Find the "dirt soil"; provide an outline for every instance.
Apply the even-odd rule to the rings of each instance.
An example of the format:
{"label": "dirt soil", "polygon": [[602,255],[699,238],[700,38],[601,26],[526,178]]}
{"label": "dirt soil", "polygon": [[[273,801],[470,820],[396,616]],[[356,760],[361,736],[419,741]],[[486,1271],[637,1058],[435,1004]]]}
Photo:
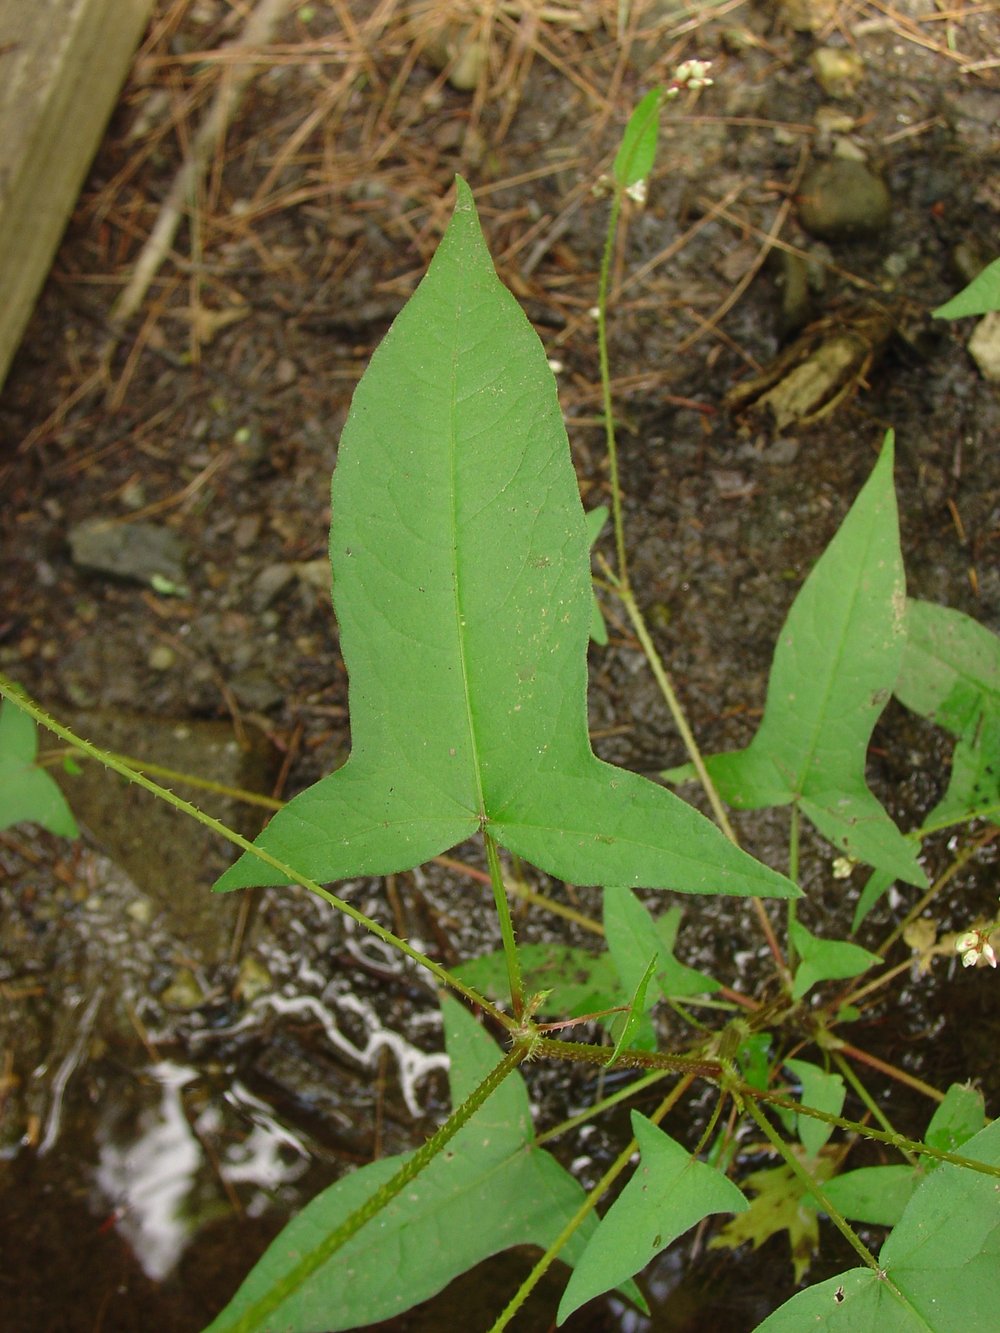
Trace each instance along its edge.
{"label": "dirt soil", "polygon": [[[350,396],[371,352],[424,271],[449,217],[456,170],[471,182],[498,270],[531,317],[557,369],[569,436],[587,507],[608,500],[593,309],[608,205],[599,188],[632,105],[687,58],[711,59],[714,85],[668,105],[646,205],[627,208],[613,267],[611,354],[634,582],[704,748],[745,743],[763,702],[771,648],[792,596],[869,472],[887,427],[898,435],[897,480],[910,593],[962,609],[1000,632],[1000,395],[966,350],[974,322],[944,323],[928,316],[1000,250],[1000,19],[992,5],[812,0],[675,7],[660,0],[450,4],[389,0],[292,5],[250,56],[235,47],[252,6],[217,0],[161,0],[0,399],[0,669],[96,741],[175,768],[220,770],[199,728],[222,721],[249,764],[217,779],[285,798],[341,762],[349,749],[347,698],[325,572],[329,481]],[[350,1165],[418,1141],[446,1104],[432,991],[318,904],[288,891],[206,913],[207,888],[226,856],[218,845],[178,846],[144,870],[133,844],[143,816],[112,785],[86,806],[85,837],[75,846],[18,828],[1,835],[0,1203],[0,1305],[12,1330],[198,1330],[221,1305],[288,1212]],[[794,1289],[782,1238],[740,1268],[715,1252],[660,1263],[651,1280],[651,1321],[607,1300],[570,1320],[573,1329],[750,1328]],[[684,755],[634,638],[612,613],[610,646],[592,653],[594,745],[605,758],[654,774]],[[351,886],[358,904],[450,963],[496,944],[479,881],[436,864],[388,883]],[[977,976],[945,976],[904,992],[905,1015],[866,1037],[905,1065],[908,1041],[938,1030],[932,1082],[968,1077],[995,1048],[1000,1009]],[[729,410],[726,398],[792,347],[875,319],[886,335],[811,403]],[[872,756],[874,783],[902,824],[912,828],[940,794],[948,751],[891,707]],[[198,130],[225,92],[238,93],[148,288],[124,322],[115,313]],[[393,1328],[484,1328],[518,1276],[496,1265]],[[690,961],[740,981],[748,917],[689,903]],[[806,849],[807,925],[844,927],[851,905],[820,849]],[[148,1210],[136,1194],[144,1152],[179,1162],[186,1189]],[[996,862],[985,859],[938,915],[962,921],[996,900]],[[93,555],[81,526],[97,520],[139,536],[140,555]],[[749,847],[780,866],[782,822],[743,821]],[[559,1120],[567,1092],[541,1080],[534,1089],[544,1119]],[[595,1178],[618,1125],[587,1142]],[[522,1326],[549,1327],[551,1292]],[[553,929],[534,913],[520,923],[526,940]],[[835,1242],[814,1277],[849,1263]],[[1000,1089],[991,1057],[986,1107],[997,1114]]]}

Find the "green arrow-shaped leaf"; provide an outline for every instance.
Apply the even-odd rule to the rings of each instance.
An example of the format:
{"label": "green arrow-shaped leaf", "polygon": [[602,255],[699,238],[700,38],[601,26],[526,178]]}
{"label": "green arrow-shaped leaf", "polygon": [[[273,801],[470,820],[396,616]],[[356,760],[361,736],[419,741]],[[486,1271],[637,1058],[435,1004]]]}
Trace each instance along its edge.
{"label": "green arrow-shaped leaf", "polygon": [[54,834],[73,838],[78,836],[78,827],[64,797],[52,777],[35,763],[38,746],[36,724],[10,699],[4,699],[0,705],[0,830],[24,821],[37,823]]}
{"label": "green arrow-shaped leaf", "polygon": [[615,1064],[623,1050],[634,1043],[642,1047],[641,1029],[645,1026],[644,1017],[647,1008],[646,993],[656,965],[657,956],[655,953],[649,960],[634,990],[622,1023],[613,1025],[612,1032],[615,1037],[615,1045],[605,1064],[610,1068]]}
{"label": "green arrow-shaped leaf", "polygon": [[1000,259],[995,259],[989,264],[961,291],[947,302],[930,313],[935,318],[956,319],[1000,310]]}
{"label": "green arrow-shaped leaf", "polygon": [[[890,1227],[899,1222],[906,1207],[924,1176],[923,1170],[906,1165],[886,1165],[860,1168],[834,1177],[823,1185],[825,1198],[850,1220],[870,1224]],[[810,1197],[809,1204],[817,1209],[822,1205]]]}
{"label": "green arrow-shaped leaf", "polygon": [[[395,322],[358,387],[342,438],[332,490],[331,562],[342,649],[350,680],[352,752],[346,765],[298,797],[272,820],[259,845],[318,881],[402,870],[442,852],[480,829],[547,872],[578,883],[614,882],[693,891],[790,896],[798,892],[790,882],[734,849],[704,818],[655,783],[597,760],[589,745],[586,710],[586,652],[591,603],[586,526],[551,371],[538,338],[494,271],[467,185],[460,181],[454,217],[423,282]],[[226,889],[281,880],[247,853],[217,884]]]}
{"label": "green arrow-shaped leaf", "polygon": [[957,738],[948,790],[925,822],[930,827],[981,815],[1000,822],[1000,639],[982,625],[957,610],[910,599],[906,611],[906,646],[895,694],[906,707],[949,731]]}
{"label": "green arrow-shaped leaf", "polygon": [[709,1214],[721,1212],[743,1212],[749,1205],[736,1186],[718,1171],[695,1158],[688,1151],[635,1110],[631,1114],[633,1133],[640,1147],[641,1162],[621,1194],[605,1215],[576,1265],[560,1304],[557,1320],[560,1324],[588,1299],[614,1288],[640,1270],[679,1236]]}
{"label": "green arrow-shaped leaf", "polygon": [[800,960],[793,983],[793,999],[801,999],[814,985],[826,980],[839,980],[851,978],[882,962],[881,957],[847,941],[822,939],[812,934],[797,919],[789,923],[789,935]]}
{"label": "green arrow-shaped leaf", "polygon": [[[842,1077],[838,1074],[830,1073],[809,1062],[796,1059],[787,1059],[784,1065],[802,1085],[801,1099],[802,1105],[834,1115],[840,1115],[845,1097],[845,1089]],[[800,1140],[810,1157],[816,1157],[833,1132],[833,1126],[820,1120],[799,1114],[796,1118],[796,1129]]]}
{"label": "green arrow-shaped leaf", "polygon": [[[758,1333],[798,1333],[807,1328],[822,1333],[855,1333],[859,1330],[879,1329],[881,1333],[960,1333],[995,1326],[995,1314],[991,1314],[1000,1270],[1000,1213],[996,1177],[945,1163],[923,1180],[879,1254],[879,1273],[867,1268],[853,1269],[796,1295],[759,1326]],[[995,1121],[963,1146],[963,1155],[991,1165],[1000,1165],[1000,1121]]]}
{"label": "green arrow-shaped leaf", "polygon": [[839,529],[797,595],[775,648],[763,720],[749,747],[741,751],[713,756],[707,764],[724,800],[743,809],[796,802],[826,838],[850,854],[914,884],[926,883],[913,845],[904,838],[867,786],[864,771],[869,738],[896,682],[903,649],[904,582],[892,472],[893,440],[890,432],[874,471]]}
{"label": "green arrow-shaped leaf", "polygon": [[647,996],[647,1009],[660,997],[677,998],[706,994],[719,989],[720,983],[675,959],[673,951],[682,915],[681,907],[673,906],[656,920],[632,892],[606,888],[604,895],[604,924],[609,951],[626,990],[634,991],[651,955],[658,955],[654,974],[659,992]]}
{"label": "green arrow-shaped leaf", "polygon": [[[607,952],[597,955],[590,954],[581,949],[555,942],[537,942],[517,946],[525,994],[543,993],[545,997],[535,1012],[540,1016],[556,1018],[574,1017],[606,1009],[623,1002],[624,996],[618,975]],[[462,964],[454,969],[455,975],[483,995],[498,1001],[509,1000],[509,976],[506,956],[502,949]]]}
{"label": "green arrow-shaped leaf", "polygon": [[[389,1318],[432,1296],[454,1277],[509,1246],[528,1243],[548,1247],[586,1198],[583,1189],[547,1152],[532,1146],[533,1132],[527,1091],[521,1077],[511,1074],[449,1145],[404,1191],[277,1307],[267,1320],[266,1329],[295,1333],[332,1333]],[[207,1333],[221,1333],[230,1328],[398,1170],[406,1155],[378,1161],[358,1169],[322,1193],[291,1221],[261,1259]],[[459,1103],[497,1063],[498,1048],[475,1020],[452,1000],[443,1001],[453,1100]],[[560,1253],[571,1264],[578,1259],[598,1223],[591,1214]]]}

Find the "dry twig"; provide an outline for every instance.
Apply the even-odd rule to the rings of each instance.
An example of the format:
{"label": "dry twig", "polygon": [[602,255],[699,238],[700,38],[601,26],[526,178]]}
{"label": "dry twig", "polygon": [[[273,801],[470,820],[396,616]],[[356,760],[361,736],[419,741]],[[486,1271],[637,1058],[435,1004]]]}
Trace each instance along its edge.
{"label": "dry twig", "polygon": [[[125,323],[140,307],[152,281],[169,251],[185,211],[196,192],[198,183],[225,134],[254,70],[253,63],[243,65],[234,64],[231,73],[224,70],[218,92],[191,142],[190,147],[165,199],[154,227],[136,263],[132,278],[121,293],[112,310],[112,323]],[[229,46],[230,51],[253,49],[267,44],[277,24],[288,9],[290,0],[259,0],[238,39]]]}

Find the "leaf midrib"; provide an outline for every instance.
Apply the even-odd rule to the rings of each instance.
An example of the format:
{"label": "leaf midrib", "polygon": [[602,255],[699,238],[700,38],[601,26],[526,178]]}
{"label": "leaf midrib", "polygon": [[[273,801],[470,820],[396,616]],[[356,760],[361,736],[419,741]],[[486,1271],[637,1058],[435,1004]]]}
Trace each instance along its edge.
{"label": "leaf midrib", "polygon": [[477,732],[475,726],[467,652],[459,553],[458,496],[458,461],[459,435],[457,427],[458,359],[462,343],[458,331],[461,320],[461,301],[456,299],[454,306],[455,338],[452,343],[449,400],[450,531],[452,555],[452,575],[455,610],[455,622],[470,753],[478,807],[477,812],[481,825],[485,824],[486,815]]}
{"label": "leaf midrib", "polygon": [[[797,784],[798,790],[792,798],[797,801],[805,798],[816,790],[809,780],[817,755],[822,751],[819,742],[825,728],[827,715],[834,684],[841,679],[843,662],[845,654],[846,634],[841,634],[835,655],[830,658],[820,707],[810,730],[811,734],[803,755],[803,761]],[[864,559],[856,563],[857,575],[853,584],[851,599],[843,623],[850,627],[867,567],[868,558],[877,535],[877,524],[869,522],[864,551]],[[829,774],[839,767],[829,762],[820,766],[823,772]]]}

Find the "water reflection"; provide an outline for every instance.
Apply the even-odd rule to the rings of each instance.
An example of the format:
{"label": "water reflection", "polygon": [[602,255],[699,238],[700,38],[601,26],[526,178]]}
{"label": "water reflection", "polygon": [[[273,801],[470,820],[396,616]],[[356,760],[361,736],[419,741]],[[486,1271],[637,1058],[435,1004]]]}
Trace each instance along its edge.
{"label": "water reflection", "polygon": [[191,1224],[185,1216],[185,1204],[191,1194],[203,1155],[186,1117],[181,1098],[181,1089],[198,1076],[193,1069],[161,1061],[146,1072],[161,1088],[160,1104],[141,1112],[135,1138],[126,1143],[102,1142],[94,1181],[114,1210],[115,1226],[128,1243],[148,1276],[160,1282],[171,1272],[187,1243]]}
{"label": "water reflection", "polygon": [[206,1145],[218,1142],[226,1128],[224,1110],[218,1103],[210,1102],[191,1119],[184,1103],[184,1089],[201,1079],[196,1068],[161,1060],[144,1070],[144,1075],[160,1092],[156,1103],[142,1109],[126,1135],[106,1120],[98,1129],[99,1154],[93,1178],[98,1193],[95,1210],[108,1215],[149,1278],[161,1282],[172,1272],[199,1227],[222,1209],[219,1186],[234,1200],[233,1185],[257,1186],[244,1208],[250,1216],[262,1215],[278,1187],[297,1180],[308,1170],[311,1158],[303,1141],[276,1120],[270,1109],[236,1079],[225,1093],[225,1103],[252,1127],[246,1137],[231,1138],[220,1151],[209,1154]]}

